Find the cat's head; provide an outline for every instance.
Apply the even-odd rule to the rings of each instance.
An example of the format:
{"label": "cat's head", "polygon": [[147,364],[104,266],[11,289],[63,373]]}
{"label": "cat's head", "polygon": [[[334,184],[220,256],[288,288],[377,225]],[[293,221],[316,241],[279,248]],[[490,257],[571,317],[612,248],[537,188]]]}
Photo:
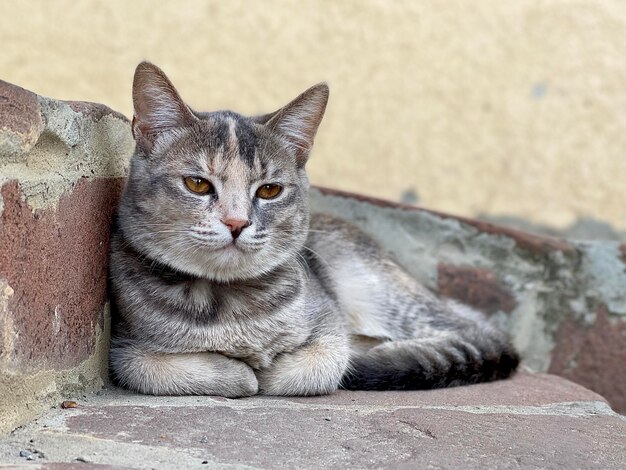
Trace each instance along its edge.
{"label": "cat's head", "polygon": [[183,102],[175,88],[161,70],[152,64],[143,62],[136,69],[133,86],[134,115],[132,129],[137,145],[127,185],[120,208],[120,223],[129,242],[147,256],[183,272],[222,281],[255,277],[283,263],[293,263],[306,238],[309,218],[305,166],[318,127],[324,114],[329,92],[326,84],[317,84],[276,112],[258,117],[246,117],[230,111],[195,113]]}

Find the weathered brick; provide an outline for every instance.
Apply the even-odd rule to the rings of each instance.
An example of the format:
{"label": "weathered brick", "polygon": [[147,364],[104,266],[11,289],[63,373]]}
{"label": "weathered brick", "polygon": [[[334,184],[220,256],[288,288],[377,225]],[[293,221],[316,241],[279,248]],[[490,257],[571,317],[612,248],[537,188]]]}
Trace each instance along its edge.
{"label": "weathered brick", "polygon": [[21,372],[43,368],[63,368],[72,367],[88,357],[93,350],[95,328],[101,321],[99,317],[106,299],[107,269],[107,255],[111,215],[117,203],[122,182],[118,179],[81,179],[72,193],[62,196],[57,209],[39,210],[33,213],[23,200],[16,180],[2,185],[3,210],[0,227],[0,278],[4,278],[15,293],[9,299],[8,307],[16,337],[10,356],[14,367],[19,366]]}
{"label": "weathered brick", "polygon": [[588,325],[570,318],[563,321],[556,335],[556,344],[553,352],[549,372],[558,374],[592,389],[607,398],[615,410],[626,414],[626,374],[623,369],[626,362],[626,322],[619,319],[610,320],[605,308],[600,307],[596,313],[596,318],[593,324]]}
{"label": "weathered brick", "polygon": [[575,252],[575,247],[570,243],[564,240],[549,236],[533,234],[510,228],[474,219],[452,215],[407,204],[393,202],[369,196],[328,188],[316,186],[316,187],[322,194],[339,197],[350,198],[380,207],[412,211],[419,211],[429,213],[445,219],[453,219],[475,228],[479,231],[484,233],[503,236],[514,240],[518,248],[539,255],[544,255],[555,251],[569,253]]}
{"label": "weathered brick", "polygon": [[103,104],[97,103],[78,101],[66,101],[70,108],[76,112],[83,114],[83,116],[91,119],[97,121],[101,119],[105,116],[111,116],[123,121],[127,121],[126,117],[120,113],[111,109]]}
{"label": "weathered brick", "polygon": [[500,311],[510,313],[516,306],[515,298],[507,289],[500,284],[491,270],[464,266],[455,266],[444,264],[438,264],[438,287],[440,294],[460,301],[468,305],[472,306],[485,313],[490,314]]}
{"label": "weathered brick", "polygon": [[44,124],[37,95],[13,84],[0,80],[0,159],[12,157],[30,150],[35,144],[44,128]]}

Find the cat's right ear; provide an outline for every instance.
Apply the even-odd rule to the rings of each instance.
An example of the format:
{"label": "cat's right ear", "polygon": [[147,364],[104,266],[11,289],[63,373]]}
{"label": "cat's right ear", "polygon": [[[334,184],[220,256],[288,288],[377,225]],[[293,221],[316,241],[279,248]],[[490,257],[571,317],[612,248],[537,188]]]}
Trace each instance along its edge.
{"label": "cat's right ear", "polygon": [[161,69],[148,62],[142,62],[137,67],[134,75],[132,97],[133,97],[134,113],[132,124],[133,135],[139,147],[146,152],[150,152],[157,138],[162,134],[170,130],[191,125],[197,119],[183,101],[175,88]]}

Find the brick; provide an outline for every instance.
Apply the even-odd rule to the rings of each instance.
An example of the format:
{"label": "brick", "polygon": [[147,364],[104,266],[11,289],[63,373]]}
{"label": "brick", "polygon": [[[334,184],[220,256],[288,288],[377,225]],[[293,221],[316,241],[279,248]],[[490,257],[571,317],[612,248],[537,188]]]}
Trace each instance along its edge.
{"label": "brick", "polygon": [[13,84],[0,80],[0,158],[8,158],[28,151],[34,146],[44,128],[44,124],[37,95]]}
{"label": "brick", "polygon": [[512,294],[499,283],[492,271],[485,269],[463,266],[456,266],[444,264],[438,264],[438,290],[444,296],[458,300],[468,305],[472,306],[485,313],[490,314],[500,311],[509,313],[515,308],[517,304]]}
{"label": "brick", "polygon": [[626,362],[626,322],[621,320],[611,321],[604,307],[597,309],[595,322],[590,326],[573,319],[569,318],[562,322],[556,335],[556,345],[553,351],[549,372],[560,375],[583,385],[603,395],[617,412],[626,413],[626,374],[623,369]]}
{"label": "brick", "polygon": [[102,326],[100,317],[106,298],[108,242],[111,217],[120,193],[122,181],[118,179],[97,178],[80,180],[73,191],[62,196],[57,209],[39,210],[33,213],[21,197],[18,183],[14,181],[6,183],[1,188],[4,205],[0,227],[0,278],[5,279],[14,292],[10,298],[8,306],[16,336],[14,350],[10,353],[13,367],[18,367],[22,373],[43,368],[68,368],[89,357],[93,349],[96,324]]}

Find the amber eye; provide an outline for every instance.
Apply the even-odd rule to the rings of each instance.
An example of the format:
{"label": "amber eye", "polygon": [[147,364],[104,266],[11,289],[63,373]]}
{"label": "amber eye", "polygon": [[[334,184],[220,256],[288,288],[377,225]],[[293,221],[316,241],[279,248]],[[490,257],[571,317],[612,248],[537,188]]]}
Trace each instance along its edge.
{"label": "amber eye", "polygon": [[277,184],[265,184],[257,189],[256,196],[263,199],[271,199],[277,197],[281,193],[283,188]]}
{"label": "amber eye", "polygon": [[212,184],[208,181],[202,178],[196,177],[185,177],[184,182],[188,189],[195,193],[200,194],[210,194],[214,193],[214,188]]}

